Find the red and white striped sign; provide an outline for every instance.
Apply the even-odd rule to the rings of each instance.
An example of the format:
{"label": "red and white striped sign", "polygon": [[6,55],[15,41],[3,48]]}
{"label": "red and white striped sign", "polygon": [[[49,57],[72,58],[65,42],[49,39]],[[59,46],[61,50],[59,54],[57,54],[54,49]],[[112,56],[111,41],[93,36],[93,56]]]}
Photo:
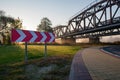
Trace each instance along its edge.
{"label": "red and white striped sign", "polygon": [[12,29],[12,31],[11,35],[12,33],[11,38],[12,42],[54,42],[55,38],[54,34],[53,33],[43,32],[30,31],[24,30],[20,30]]}

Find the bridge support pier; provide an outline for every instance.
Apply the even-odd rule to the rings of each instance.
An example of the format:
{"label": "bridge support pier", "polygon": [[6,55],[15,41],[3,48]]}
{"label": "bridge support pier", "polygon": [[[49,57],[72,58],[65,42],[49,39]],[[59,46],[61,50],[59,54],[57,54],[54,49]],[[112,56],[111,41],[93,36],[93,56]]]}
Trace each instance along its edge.
{"label": "bridge support pier", "polygon": [[62,38],[54,40],[57,42],[55,43],[62,44],[75,44],[76,43],[76,39],[74,38]]}
{"label": "bridge support pier", "polygon": [[91,37],[93,38],[89,38],[89,43],[100,43],[100,38],[98,37]]}

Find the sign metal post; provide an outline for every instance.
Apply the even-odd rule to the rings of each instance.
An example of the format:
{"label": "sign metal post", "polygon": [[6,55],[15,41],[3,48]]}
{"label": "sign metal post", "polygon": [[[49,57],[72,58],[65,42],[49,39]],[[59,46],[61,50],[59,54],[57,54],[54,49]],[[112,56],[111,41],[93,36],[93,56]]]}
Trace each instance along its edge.
{"label": "sign metal post", "polygon": [[45,41],[44,50],[44,56],[46,59],[47,55],[47,43]]}
{"label": "sign metal post", "polygon": [[28,57],[27,46],[27,42],[25,42],[25,63],[27,63]]}
{"label": "sign metal post", "polygon": [[[45,48],[44,46],[44,50],[45,54],[44,52],[45,57],[44,55],[45,59],[47,56],[47,46],[46,41],[44,44]],[[46,30],[46,19],[45,21],[45,32]]]}

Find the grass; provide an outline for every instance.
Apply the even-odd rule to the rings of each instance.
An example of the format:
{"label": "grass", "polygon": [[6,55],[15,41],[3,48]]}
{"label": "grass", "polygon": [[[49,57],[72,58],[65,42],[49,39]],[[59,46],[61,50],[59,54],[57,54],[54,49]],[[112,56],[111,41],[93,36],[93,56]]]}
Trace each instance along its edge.
{"label": "grass", "polygon": [[[16,46],[0,46],[0,64],[4,64],[11,63],[19,62],[24,60],[24,45],[20,45]],[[80,49],[80,47],[76,46],[72,47],[74,46],[48,46],[47,49],[48,49],[47,52],[48,54],[46,55],[51,56],[56,56],[69,55],[73,55],[77,52],[76,51]],[[28,45],[28,59],[35,59],[40,58],[44,56],[44,46],[36,45]]]}
{"label": "grass", "polygon": [[0,64],[5,64],[17,62],[24,60],[23,59],[24,53],[23,55],[24,51],[25,50],[23,50],[18,46],[0,46]]}
{"label": "grass", "polygon": [[[28,45],[28,63],[26,66],[24,63],[24,45],[17,45],[15,46],[0,46],[0,80],[65,80],[67,76],[68,77],[70,69],[70,65],[73,57],[74,55],[80,48],[79,46],[60,46],[48,45],[47,48],[47,58],[44,59],[44,46],[42,45]],[[39,75],[36,77],[35,77],[41,67],[50,66],[52,64],[57,66],[57,68],[55,68],[55,70],[49,72],[41,76],[44,76],[42,77],[37,77],[41,75]],[[34,65],[36,70],[37,67],[37,71],[30,70],[27,71],[32,71],[34,72],[29,72],[30,75],[26,74],[26,70],[29,69],[29,68],[25,68],[25,67],[30,65]],[[30,78],[31,74],[32,74],[33,78]],[[31,66],[30,68],[31,69]]]}

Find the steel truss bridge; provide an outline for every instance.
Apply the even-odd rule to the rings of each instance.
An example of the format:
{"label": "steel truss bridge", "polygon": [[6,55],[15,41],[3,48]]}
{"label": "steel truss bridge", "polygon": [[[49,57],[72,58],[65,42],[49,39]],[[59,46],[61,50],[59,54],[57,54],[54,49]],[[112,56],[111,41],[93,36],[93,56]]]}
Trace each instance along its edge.
{"label": "steel truss bridge", "polygon": [[55,34],[56,38],[70,38],[68,37],[77,38],[85,38],[105,36],[115,35],[119,35],[120,33],[120,0],[100,0],[99,2],[95,2],[90,5],[78,13],[71,17],[68,23],[68,25],[60,25],[56,27],[53,28],[53,30]]}

